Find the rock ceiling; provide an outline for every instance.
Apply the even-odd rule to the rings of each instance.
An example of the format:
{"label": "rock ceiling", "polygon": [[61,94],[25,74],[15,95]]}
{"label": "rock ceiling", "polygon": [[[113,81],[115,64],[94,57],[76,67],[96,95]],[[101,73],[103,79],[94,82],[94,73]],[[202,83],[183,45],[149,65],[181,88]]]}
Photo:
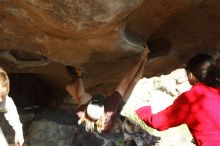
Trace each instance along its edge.
{"label": "rock ceiling", "polygon": [[0,0],[0,64],[10,73],[34,73],[39,75],[46,81],[57,88],[64,89],[64,85],[68,82],[69,78],[65,71],[65,65],[80,66],[83,70],[85,85],[90,92],[108,92],[112,90],[115,85],[129,68],[133,65],[135,60],[142,48],[143,43],[147,42],[151,48],[151,59],[147,62],[144,75],[148,77],[161,74],[165,74],[179,67],[191,56],[199,52],[206,52],[216,56],[218,53],[220,33],[220,0],[158,0],[156,1],[148,0],[48,0]]}

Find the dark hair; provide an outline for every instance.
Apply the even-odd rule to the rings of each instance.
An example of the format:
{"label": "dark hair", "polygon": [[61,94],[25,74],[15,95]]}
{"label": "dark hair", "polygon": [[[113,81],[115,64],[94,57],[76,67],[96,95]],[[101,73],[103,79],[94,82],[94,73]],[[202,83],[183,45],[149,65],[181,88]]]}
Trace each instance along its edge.
{"label": "dark hair", "polygon": [[95,94],[97,95],[92,96],[92,98],[89,104],[91,104],[99,106],[103,106],[105,103],[105,96],[104,96],[100,94]]}
{"label": "dark hair", "polygon": [[199,54],[191,58],[188,62],[186,66],[186,70],[187,72],[191,72],[197,79],[200,82],[202,82],[210,86],[215,87],[219,87],[220,85],[220,69],[216,67],[215,61],[212,56],[211,56],[207,54]]}

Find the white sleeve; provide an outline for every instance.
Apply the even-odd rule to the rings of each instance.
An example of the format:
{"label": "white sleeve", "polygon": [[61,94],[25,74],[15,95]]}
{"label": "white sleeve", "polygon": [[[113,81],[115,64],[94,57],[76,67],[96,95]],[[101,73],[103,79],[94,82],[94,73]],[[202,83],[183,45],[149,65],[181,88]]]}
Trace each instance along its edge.
{"label": "white sleeve", "polygon": [[11,98],[7,96],[6,99],[5,108],[7,112],[4,115],[6,119],[12,127],[14,129],[15,133],[15,135],[16,135],[23,138],[23,132],[22,125],[20,121],[16,106],[15,105],[12,99],[13,98]]}

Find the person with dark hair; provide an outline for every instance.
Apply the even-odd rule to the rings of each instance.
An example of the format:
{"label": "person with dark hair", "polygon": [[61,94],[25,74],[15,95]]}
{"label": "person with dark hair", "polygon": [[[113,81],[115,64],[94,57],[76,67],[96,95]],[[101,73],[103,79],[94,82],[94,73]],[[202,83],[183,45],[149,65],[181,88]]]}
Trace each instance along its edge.
{"label": "person with dark hair", "polygon": [[220,71],[217,67],[214,59],[210,55],[204,54],[198,54],[190,59],[186,65],[185,71],[186,70],[189,82],[193,86],[190,90],[185,92],[178,97],[174,102],[174,103],[165,109],[155,114],[152,114],[151,109],[150,102],[144,106],[140,108],[136,108],[136,112],[140,119],[144,121],[147,125],[160,131],[183,124],[187,125],[192,135],[197,146],[212,146],[220,144],[220,116],[219,112],[220,108]]}
{"label": "person with dark hair", "polygon": [[148,49],[146,47],[143,52],[141,54],[137,62],[134,66],[123,78],[117,86],[115,90],[112,95],[106,97],[103,95],[98,94],[93,96],[92,96],[85,92],[81,76],[81,71],[77,68],[75,68],[75,70],[77,78],[75,82],[72,82],[66,86],[66,89],[69,94],[74,98],[76,97],[79,107],[77,113],[79,119],[78,123],[80,124],[85,123],[85,127],[88,132],[92,132],[92,131],[96,130],[101,133],[105,133],[110,132],[112,128],[113,128],[117,118],[117,111],[120,104],[129,97],[134,87],[139,80],[142,76],[148,53]]}

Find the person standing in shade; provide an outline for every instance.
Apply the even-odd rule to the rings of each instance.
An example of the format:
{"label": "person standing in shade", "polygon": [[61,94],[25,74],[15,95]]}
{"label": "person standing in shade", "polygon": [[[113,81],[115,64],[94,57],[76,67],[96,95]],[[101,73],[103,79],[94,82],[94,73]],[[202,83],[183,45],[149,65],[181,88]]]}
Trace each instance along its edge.
{"label": "person standing in shade", "polygon": [[[8,96],[10,86],[9,85],[9,80],[6,72],[0,67],[0,113],[3,113],[6,119],[12,127],[15,132],[15,139],[14,137],[15,146],[22,146],[24,142],[22,125],[20,121],[16,106],[15,105],[11,97]],[[8,144],[4,135],[0,127],[0,145],[3,146],[8,146]]]}

